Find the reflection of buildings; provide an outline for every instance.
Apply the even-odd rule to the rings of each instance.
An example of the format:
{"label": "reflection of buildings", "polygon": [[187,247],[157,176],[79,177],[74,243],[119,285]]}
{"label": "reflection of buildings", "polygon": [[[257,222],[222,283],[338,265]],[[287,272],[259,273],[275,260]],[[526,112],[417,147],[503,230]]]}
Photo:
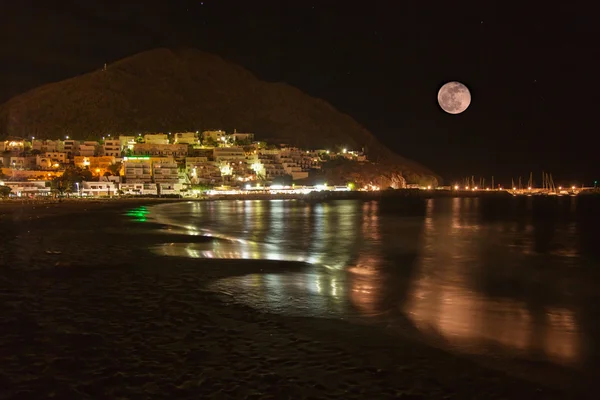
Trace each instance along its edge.
{"label": "reflection of buildings", "polygon": [[[376,256],[382,250],[378,248],[377,251],[371,251],[369,256],[362,252],[359,255],[355,265],[347,268],[348,277],[350,290],[349,295],[351,303],[361,314],[368,315],[374,315],[380,313],[380,300],[382,292],[384,289],[381,274],[381,258]],[[378,209],[378,202],[372,201],[362,203],[362,209],[360,225],[360,234],[363,239],[374,245],[379,247],[380,243],[380,237]]]}
{"label": "reflection of buildings", "polygon": [[[477,225],[477,209],[470,213],[462,209],[468,199],[452,199],[451,213],[447,218],[443,213],[435,214],[434,201],[429,200],[422,242],[423,253],[420,259],[416,278],[409,293],[409,298],[403,309],[422,332],[442,337],[452,344],[478,351],[489,345],[500,345],[506,348],[527,353],[543,353],[547,358],[564,363],[576,362],[579,357],[579,333],[573,313],[566,309],[558,309],[547,306],[531,306],[539,294],[522,294],[516,287],[500,296],[492,297],[479,288],[482,270],[503,268],[509,274],[511,266],[484,258],[486,254],[483,250],[492,246],[483,231],[497,228]],[[496,278],[490,285],[501,285],[500,280]],[[498,236],[492,236],[492,240],[498,240]]]}

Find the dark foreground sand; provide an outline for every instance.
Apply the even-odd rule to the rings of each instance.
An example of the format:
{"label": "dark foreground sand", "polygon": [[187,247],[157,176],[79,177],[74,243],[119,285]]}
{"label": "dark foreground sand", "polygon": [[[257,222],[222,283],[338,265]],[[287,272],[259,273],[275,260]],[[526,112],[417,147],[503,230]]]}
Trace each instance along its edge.
{"label": "dark foreground sand", "polygon": [[[89,202],[42,208],[43,217],[31,206],[0,206],[0,235],[0,399],[38,399],[50,397],[60,399],[159,399],[163,398],[218,399],[299,399],[307,398],[374,399],[398,398],[403,399],[515,399],[585,398],[586,386],[565,387],[552,382],[540,383],[487,368],[475,362],[384,332],[378,328],[330,320],[291,318],[264,314],[230,303],[226,295],[207,292],[202,288],[213,279],[235,274],[282,269],[282,265],[274,262],[212,261],[156,257],[146,250],[150,244],[194,239],[170,235],[149,223],[134,223],[117,211],[115,207],[134,207],[140,203],[100,205]],[[303,268],[297,264],[285,268]]]}

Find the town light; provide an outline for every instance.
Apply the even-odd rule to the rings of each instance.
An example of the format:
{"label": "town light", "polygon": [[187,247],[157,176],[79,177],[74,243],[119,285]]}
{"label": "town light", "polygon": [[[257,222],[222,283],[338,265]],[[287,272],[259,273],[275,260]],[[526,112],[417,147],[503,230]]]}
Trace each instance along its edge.
{"label": "town light", "polygon": [[562,186],[558,186],[560,187],[557,189],[562,190]]}
{"label": "town light", "polygon": [[512,190],[516,190],[516,187],[513,187]]}
{"label": "town light", "polygon": [[347,149],[345,148],[342,150],[344,154],[347,153]]}
{"label": "town light", "polygon": [[32,140],[35,140],[35,138],[36,137],[32,136]]}
{"label": "town light", "polygon": [[575,186],[572,186],[572,190],[576,189],[575,188]]}
{"label": "town light", "polygon": [[457,186],[456,184],[454,187],[455,190],[458,190],[459,188],[458,184]]}
{"label": "town light", "polygon": [[430,184],[429,186],[428,184],[427,189],[430,190],[431,188]]}
{"label": "town light", "polygon": [[69,139],[69,136],[67,134],[66,139]]}
{"label": "town light", "polygon": [[469,190],[469,186],[466,186],[465,189],[468,190]]}
{"label": "town light", "polygon": [[528,186],[528,190],[531,190],[533,188],[529,187]]}

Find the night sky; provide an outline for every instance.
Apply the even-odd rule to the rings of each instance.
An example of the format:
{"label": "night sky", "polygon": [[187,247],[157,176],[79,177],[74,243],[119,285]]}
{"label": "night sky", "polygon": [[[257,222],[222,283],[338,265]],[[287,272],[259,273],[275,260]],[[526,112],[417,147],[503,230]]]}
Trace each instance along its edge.
{"label": "night sky", "polygon": [[[263,80],[287,82],[314,96],[325,99],[360,122],[397,153],[423,163],[450,180],[467,175],[481,175],[509,181],[512,176],[533,174],[539,182],[542,169],[552,173],[557,183],[570,184],[585,179],[588,185],[600,177],[598,137],[600,130],[600,79],[600,34],[594,10],[574,7],[574,3],[508,2],[342,1],[238,1],[216,0],[194,1],[33,1],[3,1],[0,22],[1,61],[0,66],[0,101],[39,85],[94,70],[109,62],[149,49],[164,46],[185,46],[213,52],[250,70]],[[436,103],[439,86],[452,79],[468,85],[474,99],[466,112],[459,115],[445,114]]]}

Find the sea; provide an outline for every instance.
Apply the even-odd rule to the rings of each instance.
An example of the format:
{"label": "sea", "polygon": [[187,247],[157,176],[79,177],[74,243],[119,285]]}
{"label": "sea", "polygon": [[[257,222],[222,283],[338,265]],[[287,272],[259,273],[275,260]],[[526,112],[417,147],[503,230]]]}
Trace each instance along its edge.
{"label": "sea", "polygon": [[207,289],[229,295],[234,301],[264,312],[299,317],[331,318],[364,323],[413,335],[438,347],[460,354],[557,365],[569,369],[599,370],[600,361],[600,197],[558,197],[470,198],[349,200],[314,202],[298,200],[234,200],[190,202],[152,206],[149,215],[156,221],[188,234],[213,237],[209,242],[167,243],[152,247],[155,253],[165,256],[198,258],[198,268],[202,268],[202,259],[244,259],[259,262],[280,261],[282,271],[235,276],[211,282]]}

